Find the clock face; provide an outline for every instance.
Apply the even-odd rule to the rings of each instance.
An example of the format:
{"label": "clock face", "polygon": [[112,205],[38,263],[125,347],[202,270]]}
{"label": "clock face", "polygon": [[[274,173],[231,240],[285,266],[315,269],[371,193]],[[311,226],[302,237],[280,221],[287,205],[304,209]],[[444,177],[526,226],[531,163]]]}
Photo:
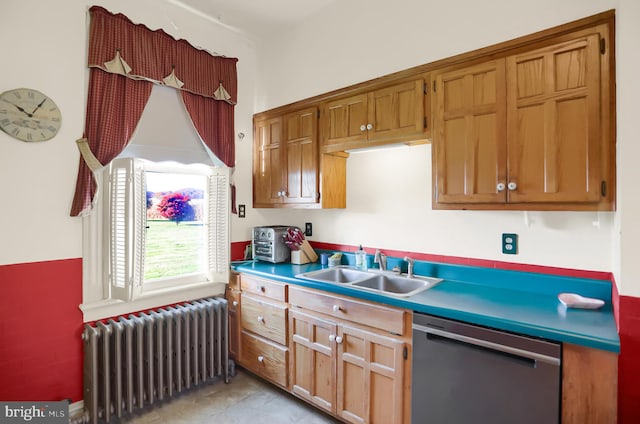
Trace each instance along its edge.
{"label": "clock face", "polygon": [[20,140],[30,142],[45,141],[54,137],[60,128],[61,122],[61,114],[56,104],[47,96],[36,90],[25,88],[10,90],[0,94],[0,128],[9,135]]}

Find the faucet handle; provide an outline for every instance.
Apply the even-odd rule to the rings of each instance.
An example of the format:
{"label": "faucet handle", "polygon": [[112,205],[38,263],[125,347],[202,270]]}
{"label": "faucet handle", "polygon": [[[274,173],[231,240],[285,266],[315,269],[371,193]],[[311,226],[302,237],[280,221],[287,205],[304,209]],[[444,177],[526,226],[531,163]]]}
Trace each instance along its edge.
{"label": "faucet handle", "polygon": [[414,259],[407,256],[405,256],[404,259],[407,262],[408,266],[408,271],[407,273],[409,278],[413,277],[413,271]]}
{"label": "faucet handle", "polygon": [[374,263],[378,264],[380,269],[382,270],[386,270],[386,255],[379,250],[381,249],[376,249],[374,256]]}

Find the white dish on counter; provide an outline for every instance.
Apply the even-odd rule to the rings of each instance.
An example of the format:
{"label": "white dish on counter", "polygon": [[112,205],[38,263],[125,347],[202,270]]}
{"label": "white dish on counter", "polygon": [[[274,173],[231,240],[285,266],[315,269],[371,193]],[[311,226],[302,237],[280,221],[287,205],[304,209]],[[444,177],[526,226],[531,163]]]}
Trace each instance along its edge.
{"label": "white dish on counter", "polygon": [[597,309],[603,306],[605,302],[603,300],[599,299],[584,297],[578,294],[572,293],[560,293],[558,296],[559,301],[568,308],[591,309]]}

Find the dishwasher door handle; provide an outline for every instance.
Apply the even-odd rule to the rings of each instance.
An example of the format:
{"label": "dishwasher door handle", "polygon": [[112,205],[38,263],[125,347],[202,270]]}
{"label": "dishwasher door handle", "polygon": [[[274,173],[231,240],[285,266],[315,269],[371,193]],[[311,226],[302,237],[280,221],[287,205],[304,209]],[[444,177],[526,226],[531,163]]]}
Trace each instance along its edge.
{"label": "dishwasher door handle", "polygon": [[529,359],[546,363],[557,366],[561,364],[560,358],[553,357],[509,346],[467,336],[442,330],[436,329],[413,323],[413,329],[426,333],[478,346],[518,356]]}

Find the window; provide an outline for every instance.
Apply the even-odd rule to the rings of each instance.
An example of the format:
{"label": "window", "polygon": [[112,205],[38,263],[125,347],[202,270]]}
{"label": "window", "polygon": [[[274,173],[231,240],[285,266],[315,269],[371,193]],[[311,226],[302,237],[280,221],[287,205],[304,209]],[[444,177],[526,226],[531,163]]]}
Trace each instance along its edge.
{"label": "window", "polygon": [[[132,140],[116,159],[94,173],[97,189],[92,210],[83,217],[83,302],[80,307],[87,322],[187,300],[223,294],[228,280],[230,255],[229,229],[230,195],[229,183],[231,171],[206,148],[192,124],[176,90],[155,85]],[[176,194],[168,203],[175,203],[176,209],[167,209],[167,216],[175,217],[173,221],[159,213],[157,208],[165,195]],[[192,209],[193,217],[187,210],[177,211],[182,207]]]}
{"label": "window", "polygon": [[103,200],[105,221],[103,238],[104,251],[108,253],[109,259],[103,269],[103,280],[109,282],[109,298],[127,301],[136,299],[149,293],[175,290],[179,288],[218,282],[227,283],[229,262],[228,223],[229,194],[228,169],[201,165],[165,165],[132,158],[120,158],[113,160],[103,176],[103,192],[109,197]]}
{"label": "window", "polygon": [[[83,218],[83,302],[80,307],[87,322],[187,300],[223,294],[229,277],[230,248],[229,243],[229,168],[197,164],[157,163],[135,158],[117,158],[94,174],[98,188],[93,210]],[[165,197],[166,215],[174,219],[165,218],[157,209]]]}

